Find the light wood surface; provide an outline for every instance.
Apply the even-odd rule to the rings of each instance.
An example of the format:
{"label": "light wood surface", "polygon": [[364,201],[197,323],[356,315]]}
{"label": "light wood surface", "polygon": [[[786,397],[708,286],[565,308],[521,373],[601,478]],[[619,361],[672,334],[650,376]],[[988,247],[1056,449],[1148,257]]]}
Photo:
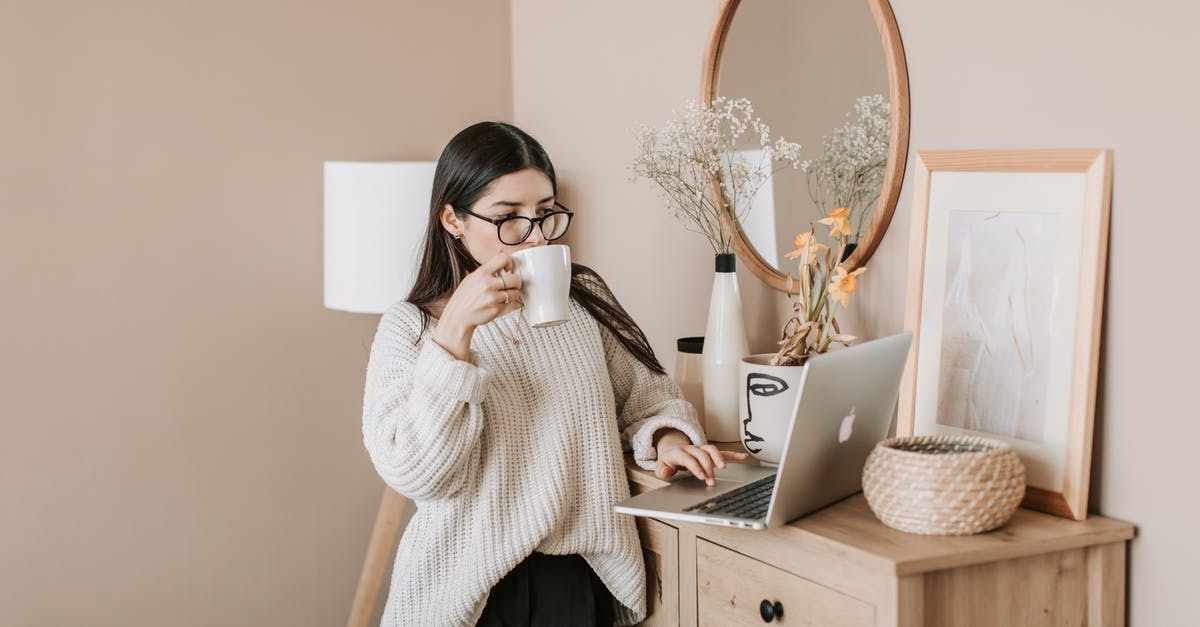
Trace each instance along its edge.
{"label": "light wood surface", "polygon": [[878,606],[877,619],[877,627],[928,627],[925,612],[925,577],[917,575],[910,575],[896,578],[894,585],[889,586],[886,601]]}
{"label": "light wood surface", "polygon": [[[891,529],[876,519],[860,493],[780,528],[763,531],[659,521],[678,530],[678,621],[682,626],[760,624],[756,606],[768,595],[785,605],[785,624],[837,625],[866,623],[878,627],[956,627],[960,625],[1124,625],[1125,543],[1135,535],[1132,524],[1097,516],[1076,522],[1021,507],[1005,527],[982,534],[958,537],[920,536]],[[627,470],[635,493],[667,484],[627,459]],[[789,595],[814,594],[824,600],[799,602]],[[859,622],[858,603],[870,609],[868,622]],[[717,445],[724,450],[738,450],[738,443]],[[848,605],[836,600],[844,597],[854,601]],[[843,612],[831,620],[828,612]],[[823,596],[826,589],[838,596]]]}
{"label": "light wood surface", "polygon": [[1125,624],[1125,582],[1127,545],[1123,541],[1089,547],[1087,551],[1088,577],[1088,600],[1087,625],[1097,627],[1117,627]]}
{"label": "light wood surface", "polygon": [[[878,247],[894,214],[905,172],[909,145],[910,101],[906,58],[894,14],[888,0],[866,0],[880,36],[889,83],[890,115],[890,133],[887,168],[881,190],[869,224],[858,246],[847,261],[847,268],[851,270],[864,265]],[[729,30],[733,23],[740,0],[722,0],[707,45],[702,65],[701,102],[709,102],[719,94],[720,64]],[[764,260],[727,211],[722,217],[722,223],[735,230],[734,249],[739,258],[763,282],[780,291],[786,290],[786,275]],[[714,182],[709,186],[710,192],[720,199],[720,187]]]}
{"label": "light wood surface", "polygon": [[647,604],[648,618],[640,624],[646,627],[676,627],[679,623],[679,549],[678,532],[675,528],[653,519],[638,518],[637,525],[644,552],[647,556],[646,562],[647,576]]}
{"label": "light wood surface", "polygon": [[793,614],[813,625],[836,625],[840,627],[870,627],[874,625],[874,610],[872,606],[859,600],[704,540],[699,540],[697,546],[698,567],[697,572],[699,626],[720,626],[761,624],[760,602],[780,603],[784,611],[780,623],[787,624],[797,622],[788,620]]}
{"label": "light wood surface", "polygon": [[[780,528],[757,532],[715,526],[679,524],[680,528],[696,528],[704,537],[725,539],[756,551],[759,546],[764,556],[775,554],[775,559],[785,559],[772,549],[782,543],[796,545],[802,543],[828,547],[828,554],[833,559],[850,554],[892,574],[907,575],[1047,552],[1064,550],[1133,539],[1135,527],[1127,522],[1096,516],[1083,521],[1073,521],[1020,507],[1008,524],[990,532],[967,536],[924,536],[906,533],[887,527],[874,516],[863,496],[859,493]],[[627,471],[632,483],[642,489],[661,487],[669,483],[632,464],[632,459],[627,456]],[[717,445],[724,450],[737,450],[739,443]]]}
{"label": "light wood surface", "polygon": [[925,243],[928,226],[928,211],[929,191],[932,166],[928,165],[919,151],[915,157],[913,178],[913,206],[908,249],[909,253],[905,303],[906,307],[904,329],[913,332],[912,347],[908,353],[899,391],[896,422],[896,435],[911,435],[914,431],[916,388],[916,373],[921,335],[920,320],[922,297],[924,292],[925,260]]}
{"label": "light wood surface", "polygon": [[680,608],[679,613],[680,625],[696,626],[699,620],[698,609],[698,588],[696,584],[696,574],[698,570],[698,560],[697,549],[698,539],[694,528],[679,528],[680,582]]}
{"label": "light wood surface", "polygon": [[1063,295],[1077,303],[1070,383],[1066,448],[1063,452],[1062,492],[1034,486],[1028,486],[1024,505],[1061,516],[1079,520],[1087,517],[1095,408],[1111,196],[1112,156],[1109,150],[1086,149],[1082,150],[936,151],[918,151],[915,162],[913,213],[910,237],[905,326],[914,336],[901,386],[896,435],[911,435],[915,429],[917,373],[919,359],[931,177],[934,172],[1072,172],[1086,174],[1077,294]]}
{"label": "light wood surface", "polygon": [[1104,295],[1106,278],[1107,244],[1109,238],[1112,180],[1112,151],[1098,151],[1086,172],[1086,184],[1084,206],[1084,234],[1080,255],[1078,308],[1076,315],[1068,431],[1068,441],[1063,496],[1075,518],[1087,517],[1094,432],[1094,418],[1098,382]]}
{"label": "light wood surface", "polygon": [[[1014,625],[1086,625],[1087,588],[1086,549],[1076,549],[935,572],[926,577],[925,620],[931,625],[971,625],[975,627],[1006,627]],[[992,591],[1005,591],[1001,596]]]}

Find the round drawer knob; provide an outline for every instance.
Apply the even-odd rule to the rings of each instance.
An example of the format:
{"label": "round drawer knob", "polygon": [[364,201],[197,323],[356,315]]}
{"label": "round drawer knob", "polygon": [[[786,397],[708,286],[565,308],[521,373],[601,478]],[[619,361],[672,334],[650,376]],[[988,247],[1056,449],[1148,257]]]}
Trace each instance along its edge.
{"label": "round drawer knob", "polygon": [[760,604],[760,614],[763,621],[768,623],[777,618],[782,618],[784,611],[782,604],[778,601],[772,604],[769,600],[763,599]]}

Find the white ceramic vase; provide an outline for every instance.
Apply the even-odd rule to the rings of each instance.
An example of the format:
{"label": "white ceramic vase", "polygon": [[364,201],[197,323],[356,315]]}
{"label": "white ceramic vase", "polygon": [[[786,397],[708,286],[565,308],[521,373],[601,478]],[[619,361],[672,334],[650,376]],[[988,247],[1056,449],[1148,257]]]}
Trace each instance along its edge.
{"label": "white ceramic vase", "polygon": [[740,369],[739,416],[739,437],[745,449],[762,463],[777,466],[782,455],[789,424],[795,408],[802,382],[803,366],[772,366],[768,363],[775,353],[766,353],[748,356],[741,361]]}
{"label": "white ceramic vase", "polygon": [[739,440],[738,400],[739,396],[739,370],[742,358],[748,354],[747,342],[736,273],[736,257],[732,254],[718,254],[703,349],[703,391],[706,435],[713,442],[733,442]]}

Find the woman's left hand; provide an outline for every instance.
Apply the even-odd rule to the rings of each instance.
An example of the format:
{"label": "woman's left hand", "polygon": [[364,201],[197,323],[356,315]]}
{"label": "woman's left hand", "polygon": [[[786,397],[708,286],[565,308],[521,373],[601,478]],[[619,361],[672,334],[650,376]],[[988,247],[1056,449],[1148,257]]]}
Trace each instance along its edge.
{"label": "woman's left hand", "polygon": [[660,437],[656,445],[658,460],[656,467],[656,476],[662,479],[669,479],[680,468],[685,468],[698,478],[705,481],[709,486],[715,485],[715,469],[725,467],[726,460],[742,460],[749,457],[748,453],[719,450],[715,445],[707,444],[700,446],[693,445],[685,434],[673,429]]}

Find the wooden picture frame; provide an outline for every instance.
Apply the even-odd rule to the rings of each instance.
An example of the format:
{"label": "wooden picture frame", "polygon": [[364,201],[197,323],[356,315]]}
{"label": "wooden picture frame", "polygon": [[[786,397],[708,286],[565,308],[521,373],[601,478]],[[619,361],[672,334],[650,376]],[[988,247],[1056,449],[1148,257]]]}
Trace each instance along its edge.
{"label": "wooden picture frame", "polygon": [[1111,194],[1111,152],[1107,150],[1038,150],[1034,151],[920,151],[916,155],[905,328],[914,331],[914,340],[900,393],[897,434],[961,434],[991,437],[1013,444],[1028,470],[1024,506],[1077,520],[1086,518],[1088,497]]}

